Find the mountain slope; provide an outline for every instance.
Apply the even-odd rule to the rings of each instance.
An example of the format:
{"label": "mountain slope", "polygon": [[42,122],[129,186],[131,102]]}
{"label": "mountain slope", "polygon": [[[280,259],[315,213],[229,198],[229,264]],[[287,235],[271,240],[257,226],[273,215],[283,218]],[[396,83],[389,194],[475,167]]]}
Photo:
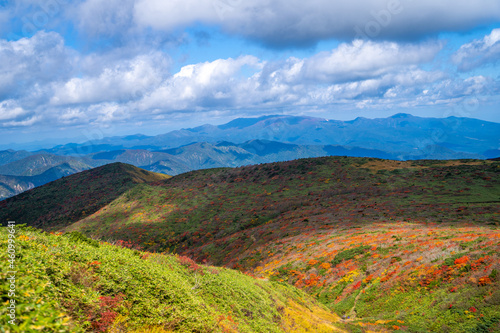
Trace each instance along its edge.
{"label": "mountain slope", "polygon": [[[201,170],[180,175],[160,182],[136,185],[94,213],[82,218],[76,216],[64,226],[44,225],[48,229],[56,228],[63,231],[80,231],[93,237],[120,242],[154,251],[171,251],[204,262],[236,268],[252,275],[294,285],[306,291],[337,313],[345,316],[344,328],[354,332],[366,332],[375,328],[421,332],[432,331],[467,332],[499,327],[500,217],[500,163],[493,161],[464,160],[456,161],[391,161],[369,158],[317,158],[228,169]],[[26,204],[24,210],[39,210],[36,206]],[[4,211],[10,211],[20,206],[15,203]],[[18,222],[31,222],[25,215]],[[46,205],[55,205],[55,201],[47,201]]]}
{"label": "mountain slope", "polygon": [[31,177],[11,176],[0,175],[0,200],[13,196],[33,188],[36,186],[32,181]]}
{"label": "mountain slope", "polygon": [[[15,226],[19,236],[15,245],[22,250],[22,256],[16,260],[16,309],[17,325],[8,325],[7,304],[0,309],[0,326],[12,332],[157,332],[250,332],[342,332],[333,325],[340,319],[299,290],[281,283],[259,280],[230,269],[202,266],[185,257],[145,253],[89,239],[77,233],[63,235],[52,235],[21,227]],[[2,255],[2,272],[10,271],[6,257]],[[7,227],[0,229],[2,240],[7,238]],[[7,253],[7,243],[3,241],[0,245],[2,253]],[[2,295],[8,295],[7,284],[2,284]]]}
{"label": "mountain slope", "polygon": [[138,184],[149,182],[156,182],[168,178],[169,176],[154,173],[121,163],[114,163],[79,173],[57,180],[43,186],[0,202],[0,218],[4,224],[10,219],[22,223],[29,221],[30,225],[38,227],[52,228],[63,225],[91,214],[112,201],[126,191]]}
{"label": "mountain slope", "polygon": [[34,154],[30,152],[26,151],[5,150],[1,151],[0,152],[0,165],[2,165],[10,163],[27,157]]}

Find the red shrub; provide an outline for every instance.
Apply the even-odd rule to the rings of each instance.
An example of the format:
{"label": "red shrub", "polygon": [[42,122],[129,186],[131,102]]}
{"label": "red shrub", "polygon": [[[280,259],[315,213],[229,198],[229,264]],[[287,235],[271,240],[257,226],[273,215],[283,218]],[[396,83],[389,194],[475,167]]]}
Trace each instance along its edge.
{"label": "red shrub", "polygon": [[490,278],[488,276],[485,276],[480,278],[479,277],[478,284],[482,286],[489,284],[493,283],[492,282]]}
{"label": "red shrub", "polygon": [[184,266],[189,268],[192,272],[199,273],[202,275],[204,274],[201,266],[198,265],[195,261],[190,258],[186,256],[180,256],[177,258],[180,264]]}
{"label": "red shrub", "polygon": [[99,332],[105,332],[114,321],[117,315],[117,314],[113,309],[117,308],[123,299],[123,295],[119,294],[114,297],[108,296],[102,296],[98,299],[100,299],[100,303],[99,310],[94,316],[96,319],[92,323],[92,327]]}

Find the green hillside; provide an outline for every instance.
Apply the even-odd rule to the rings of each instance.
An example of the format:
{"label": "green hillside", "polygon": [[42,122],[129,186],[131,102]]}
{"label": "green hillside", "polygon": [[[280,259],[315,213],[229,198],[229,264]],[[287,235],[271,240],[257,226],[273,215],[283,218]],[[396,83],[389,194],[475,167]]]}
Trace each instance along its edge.
{"label": "green hillside", "polygon": [[[435,161],[401,162],[361,158],[317,158],[236,168],[202,170],[183,174],[154,185],[144,184],[133,188],[97,212],[68,226],[65,230],[80,230],[94,237],[130,241],[153,251],[187,251],[193,254],[193,249],[208,244],[217,244],[217,250],[204,256],[197,252],[197,257],[219,264],[227,264],[228,254],[242,253],[250,246],[263,244],[275,238],[302,234],[304,228],[316,229],[324,225],[319,217],[323,216],[328,224],[346,223],[350,225],[392,219],[417,219],[442,223],[446,222],[473,221],[483,224],[497,225],[500,199],[500,165],[494,162],[466,160],[439,163]],[[253,241],[248,233],[267,230]]]}
{"label": "green hillside", "polygon": [[[44,233],[33,229],[17,226],[16,250],[19,255],[16,261],[16,309],[17,325],[7,324],[8,284],[1,284],[2,304],[0,311],[0,331],[5,332],[154,332],[319,332],[341,331],[331,325],[339,319],[319,306],[308,296],[297,289],[286,284],[254,279],[237,271],[219,267],[201,266],[186,257],[146,253],[92,240],[77,233],[63,235]],[[9,269],[7,258],[7,227],[0,227],[2,279],[6,280]]]}

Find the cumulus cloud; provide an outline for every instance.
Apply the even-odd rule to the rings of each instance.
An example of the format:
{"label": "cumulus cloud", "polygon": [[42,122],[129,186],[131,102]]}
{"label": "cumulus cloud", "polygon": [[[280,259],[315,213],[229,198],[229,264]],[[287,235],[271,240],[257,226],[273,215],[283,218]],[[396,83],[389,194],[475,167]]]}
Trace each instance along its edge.
{"label": "cumulus cloud", "polygon": [[39,119],[34,113],[24,109],[14,100],[6,100],[1,102],[0,103],[0,124],[4,127],[8,127],[27,126],[32,125]]}
{"label": "cumulus cloud", "polygon": [[[282,60],[268,61],[249,55],[186,65],[175,73],[170,72],[171,61],[168,55],[153,48],[119,48],[110,52],[82,54],[65,47],[62,37],[56,33],[39,32],[32,37],[13,41],[0,40],[0,69],[6,74],[0,77],[0,93],[4,96],[0,106],[0,125],[4,128],[49,124],[68,127],[143,122],[165,119],[174,113],[209,112],[237,112],[241,110],[256,112],[286,108],[290,110],[310,108],[327,109],[333,106],[348,106],[354,108],[390,108],[444,104],[456,102],[467,97],[498,94],[498,82],[488,76],[477,76],[461,79],[454,74],[430,66],[442,48],[442,44],[435,42],[409,43],[357,40],[351,43],[343,43],[331,50],[303,58],[292,57]],[[482,43],[495,45],[494,36]]]}
{"label": "cumulus cloud", "polygon": [[233,0],[216,0],[212,1],[190,0],[163,1],[159,0],[137,0],[134,9],[134,20],[137,25],[170,31],[179,27],[185,27],[198,22],[222,26],[225,31],[258,41],[271,47],[302,46],[312,45],[320,40],[333,38],[340,39],[351,39],[357,36],[378,39],[416,39],[436,34],[442,31],[459,31],[495,22],[500,19],[500,3],[495,0],[480,0],[473,2],[466,0],[444,0],[440,1],[428,0],[413,1],[409,0],[365,0],[361,1],[321,0],[304,1],[298,0],[257,0],[253,1]]}
{"label": "cumulus cloud", "polygon": [[243,66],[260,67],[258,59],[252,56],[245,56],[235,59],[219,59],[212,62],[208,62],[184,66],[180,71],[163,82],[159,88],[146,96],[140,104],[142,109],[159,108],[179,110],[200,107],[232,105],[235,97],[233,88],[240,83],[241,77],[239,74]]}
{"label": "cumulus cloud", "polygon": [[453,55],[452,59],[460,71],[468,71],[484,65],[490,63],[498,62],[500,58],[500,29],[494,29],[490,34],[481,39],[462,45],[458,51]]}
{"label": "cumulus cloud", "polygon": [[13,100],[8,100],[0,102],[0,121],[10,120],[22,118],[26,117],[29,113],[21,107],[17,105],[17,103]]}
{"label": "cumulus cloud", "polygon": [[[141,109],[155,109],[157,113],[184,110],[207,110],[213,108],[229,108],[282,107],[288,105],[322,105],[350,99],[358,99],[368,97],[390,97],[398,92],[399,88],[414,87],[430,84],[447,76],[442,71],[424,71],[417,66],[431,61],[440,49],[439,44],[404,45],[385,42],[380,43],[356,41],[351,44],[342,44],[336,49],[303,59],[291,57],[283,61],[265,62],[253,57],[247,56],[236,59],[225,59],[185,66],[179,72],[165,80],[160,87],[149,94],[139,103]],[[239,75],[244,66],[251,66],[255,71],[253,75],[247,77]]]}
{"label": "cumulus cloud", "polygon": [[138,98],[162,81],[164,75],[168,68],[169,62],[161,53],[157,52],[150,54],[137,56],[131,59],[124,59],[117,64],[109,67],[104,67],[100,72],[82,77],[76,77],[72,78],[66,82],[56,84],[54,88],[54,95],[51,99],[52,105],[91,103],[98,103],[106,101],[120,101],[133,100]]}
{"label": "cumulus cloud", "polygon": [[[357,40],[350,44],[342,44],[337,48],[329,52],[322,52],[302,62],[300,70],[304,79],[323,82],[332,83],[347,81],[356,81],[379,76],[405,66],[430,62],[442,48],[438,43],[414,45],[403,45],[387,42],[377,43],[368,41]],[[298,63],[289,70],[289,75],[299,72]]]}
{"label": "cumulus cloud", "polygon": [[58,33],[53,33],[39,32],[31,38],[25,38],[15,41],[0,40],[0,71],[2,74],[0,77],[0,98],[11,97],[18,97],[25,94],[33,85],[38,84],[42,85],[57,79],[63,79],[69,77],[73,74],[73,67],[72,63],[75,55],[65,47],[63,38]]}
{"label": "cumulus cloud", "polygon": [[439,82],[430,90],[429,94],[433,94],[432,98],[436,100],[457,98],[473,96],[495,95],[498,90],[498,83],[493,78],[480,75],[461,79],[454,79],[456,80],[449,79]]}

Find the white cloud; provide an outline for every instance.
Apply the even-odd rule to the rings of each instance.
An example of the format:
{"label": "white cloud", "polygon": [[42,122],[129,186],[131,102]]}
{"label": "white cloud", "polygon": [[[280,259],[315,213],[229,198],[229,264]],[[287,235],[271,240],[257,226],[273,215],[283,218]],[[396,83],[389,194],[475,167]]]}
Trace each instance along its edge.
{"label": "white cloud", "polygon": [[415,65],[432,61],[436,54],[441,50],[441,46],[436,43],[431,44],[407,45],[385,42],[381,43],[367,42],[357,40],[350,44],[342,44],[336,49],[329,52],[323,52],[310,58],[305,62],[304,75],[305,78],[324,82],[332,82],[353,81],[363,79],[376,77],[409,65]]}
{"label": "white cloud", "polygon": [[140,98],[143,94],[160,83],[168,68],[169,62],[161,53],[157,52],[146,55],[140,55],[130,59],[124,59],[114,66],[101,69],[100,73],[95,74],[82,77],[75,77],[66,82],[56,84],[54,88],[55,93],[50,102],[54,105],[89,103],[98,103],[106,101],[126,101]]}
{"label": "white cloud", "polygon": [[25,38],[15,41],[0,40],[0,71],[2,74],[0,77],[0,97],[24,95],[35,83],[44,84],[59,79],[69,77],[73,72],[72,63],[74,54],[64,47],[64,41],[61,36],[56,33],[39,32],[30,38]]}
{"label": "white cloud", "polygon": [[212,62],[208,62],[184,66],[179,72],[165,80],[158,89],[147,95],[140,103],[141,109],[160,108],[172,110],[177,110],[213,106],[219,104],[224,105],[235,98],[234,90],[236,86],[247,79],[241,77],[239,73],[244,66],[250,66],[256,68],[261,66],[258,59],[252,56],[244,56],[236,59],[219,59]]}
{"label": "white cloud", "polygon": [[29,112],[25,110],[17,104],[14,100],[8,100],[0,102],[0,121],[2,121],[16,119],[27,116]]}
{"label": "white cloud", "polygon": [[41,117],[39,116],[34,116],[27,119],[18,121],[9,121],[2,124],[5,127],[27,127],[35,125],[36,123],[40,121]]}
{"label": "white cloud", "polygon": [[438,82],[431,90],[433,94],[432,98],[437,99],[450,99],[458,97],[460,98],[465,97],[476,96],[493,95],[497,93],[499,83],[490,77],[486,77],[481,75],[466,78],[464,79],[454,79],[456,80],[449,79]]}
{"label": "white cloud", "polygon": [[457,65],[459,70],[464,71],[468,71],[486,64],[497,62],[500,58],[500,29],[494,29],[490,34],[481,39],[462,45],[458,51],[452,57],[453,62]]}
{"label": "white cloud", "polygon": [[31,112],[22,108],[15,100],[6,100],[0,102],[0,123],[3,127],[7,127],[28,126],[33,125],[40,118]]}
{"label": "white cloud", "polygon": [[[166,119],[176,112],[237,112],[242,109],[255,113],[284,108],[288,110],[312,108],[327,109],[336,106],[355,108],[379,108],[414,107],[432,105],[451,105],[471,96],[491,96],[498,93],[498,82],[486,76],[478,76],[462,79],[453,73],[441,71],[434,60],[441,50],[442,43],[410,43],[383,42],[357,40],[351,43],[344,43],[332,50],[304,58],[291,57],[280,61],[266,61],[250,55],[185,65],[176,73],[170,74],[171,60],[166,53],[149,48],[125,47],[102,53],[81,54],[66,47],[61,36],[56,33],[39,32],[32,37],[14,41],[0,40],[0,68],[5,74],[0,77],[0,93],[5,99],[0,105],[0,123],[3,128],[48,124],[70,127],[142,122]],[[486,47],[494,47],[498,42],[495,33],[480,41]]]}
{"label": "white cloud", "polygon": [[[138,103],[140,110],[154,109],[156,113],[168,113],[172,111],[208,110],[212,109],[278,107],[304,105],[320,105],[354,99],[367,98],[398,97],[402,91],[407,97],[415,86],[422,92],[424,86],[446,77],[445,73],[438,71],[424,71],[417,66],[432,60],[441,47],[437,44],[405,45],[384,42],[380,43],[356,41],[352,44],[343,44],[330,52],[324,52],[309,58],[301,59],[291,57],[284,61],[272,62],[262,62],[255,58],[247,56],[236,59],[225,59],[185,66],[179,72],[165,80],[163,84]],[[249,77],[239,75],[243,66],[252,66],[257,72]]]}

